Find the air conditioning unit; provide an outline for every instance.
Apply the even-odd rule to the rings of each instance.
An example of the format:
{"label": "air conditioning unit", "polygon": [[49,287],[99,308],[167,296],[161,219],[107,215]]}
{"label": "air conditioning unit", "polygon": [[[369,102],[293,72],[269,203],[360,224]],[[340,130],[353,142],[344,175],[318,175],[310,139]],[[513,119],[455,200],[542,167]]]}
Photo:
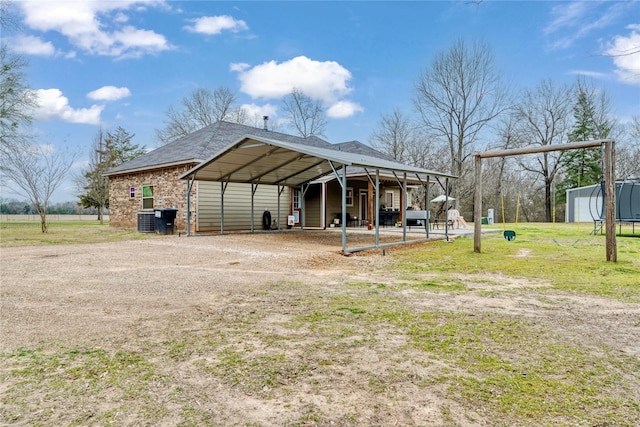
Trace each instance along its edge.
{"label": "air conditioning unit", "polygon": [[138,212],[137,217],[137,231],[145,233],[155,233],[155,212]]}

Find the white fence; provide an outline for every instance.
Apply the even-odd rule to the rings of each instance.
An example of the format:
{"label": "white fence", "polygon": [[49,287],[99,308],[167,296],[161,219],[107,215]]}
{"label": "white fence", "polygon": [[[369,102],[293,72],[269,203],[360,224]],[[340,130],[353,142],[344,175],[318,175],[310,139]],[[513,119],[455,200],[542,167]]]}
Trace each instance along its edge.
{"label": "white fence", "polygon": [[[98,221],[97,214],[91,215],[84,215],[70,214],[66,215],[56,214],[47,214],[47,222],[83,221]],[[40,222],[40,218],[38,214],[22,215],[12,215],[2,214],[0,217],[0,222]],[[103,217],[105,222],[109,222],[109,215],[104,215]]]}

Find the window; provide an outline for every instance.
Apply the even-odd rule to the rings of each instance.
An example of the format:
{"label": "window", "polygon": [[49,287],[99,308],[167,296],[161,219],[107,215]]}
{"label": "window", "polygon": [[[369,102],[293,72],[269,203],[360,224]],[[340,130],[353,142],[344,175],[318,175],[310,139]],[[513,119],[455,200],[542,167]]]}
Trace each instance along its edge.
{"label": "window", "polygon": [[346,205],[349,206],[353,206],[354,204],[353,192],[353,188],[349,187],[346,190]]}
{"label": "window", "polygon": [[142,208],[145,209],[153,209],[154,205],[153,192],[153,186],[143,186],[142,189]]}
{"label": "window", "polygon": [[392,191],[389,191],[385,192],[385,204],[387,209],[391,209],[394,208],[394,194]]}
{"label": "window", "polygon": [[135,198],[135,187],[130,187],[130,198],[133,199]]}
{"label": "window", "polygon": [[293,208],[296,209],[301,209],[301,191],[299,190],[293,190]]}

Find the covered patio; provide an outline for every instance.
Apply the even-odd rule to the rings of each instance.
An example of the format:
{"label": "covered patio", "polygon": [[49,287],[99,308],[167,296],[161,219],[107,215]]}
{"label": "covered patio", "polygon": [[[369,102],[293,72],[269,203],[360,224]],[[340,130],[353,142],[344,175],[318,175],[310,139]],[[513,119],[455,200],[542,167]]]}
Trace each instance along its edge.
{"label": "covered patio", "polygon": [[[423,236],[409,240],[407,236],[407,215],[402,214],[402,241],[383,244],[380,240],[380,204],[379,197],[381,176],[391,177],[402,190],[404,199],[402,205],[405,210],[408,205],[407,196],[408,185],[419,185],[425,188],[426,200],[429,200],[429,185],[436,180],[444,179],[447,187],[452,175],[406,165],[396,162],[365,155],[325,148],[304,145],[253,136],[245,136],[225,149],[183,174],[180,178],[187,180],[187,235],[191,235],[191,222],[190,195],[195,181],[215,181],[221,184],[220,217],[220,234],[224,234],[225,190],[228,183],[242,183],[251,185],[251,222],[249,232],[253,233],[257,232],[253,219],[255,210],[254,195],[259,185],[276,186],[278,196],[277,215],[280,219],[281,209],[280,197],[285,188],[298,188],[301,193],[301,211],[305,210],[304,201],[311,182],[323,177],[332,176],[340,184],[342,205],[340,226],[342,234],[342,253],[347,253],[393,245],[429,240],[429,227],[425,227]],[[348,222],[346,205],[347,193],[347,167],[362,168],[362,179],[366,179],[376,195],[374,202],[375,229],[373,243],[369,245],[349,248],[347,244],[347,226]],[[304,215],[301,215],[301,230],[305,228]],[[277,230],[282,230],[281,225],[278,221]],[[448,228],[444,234],[448,239]]]}

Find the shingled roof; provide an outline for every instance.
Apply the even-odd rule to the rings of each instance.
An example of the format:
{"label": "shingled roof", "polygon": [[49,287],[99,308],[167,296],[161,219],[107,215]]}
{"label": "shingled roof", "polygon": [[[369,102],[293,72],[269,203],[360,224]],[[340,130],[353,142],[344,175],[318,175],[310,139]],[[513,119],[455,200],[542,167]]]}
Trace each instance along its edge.
{"label": "shingled roof", "polygon": [[332,144],[330,148],[351,153],[365,155],[382,159],[392,161],[398,161],[390,156],[360,142],[356,140],[352,140],[354,141],[350,141],[337,144]]}
{"label": "shingled roof", "polygon": [[215,123],[169,143],[121,165],[107,171],[106,175],[113,175],[156,168],[173,165],[189,163],[200,163],[216,154],[247,135],[324,148],[334,148],[333,144],[315,136],[304,138],[296,136],[229,122],[220,121]]}

